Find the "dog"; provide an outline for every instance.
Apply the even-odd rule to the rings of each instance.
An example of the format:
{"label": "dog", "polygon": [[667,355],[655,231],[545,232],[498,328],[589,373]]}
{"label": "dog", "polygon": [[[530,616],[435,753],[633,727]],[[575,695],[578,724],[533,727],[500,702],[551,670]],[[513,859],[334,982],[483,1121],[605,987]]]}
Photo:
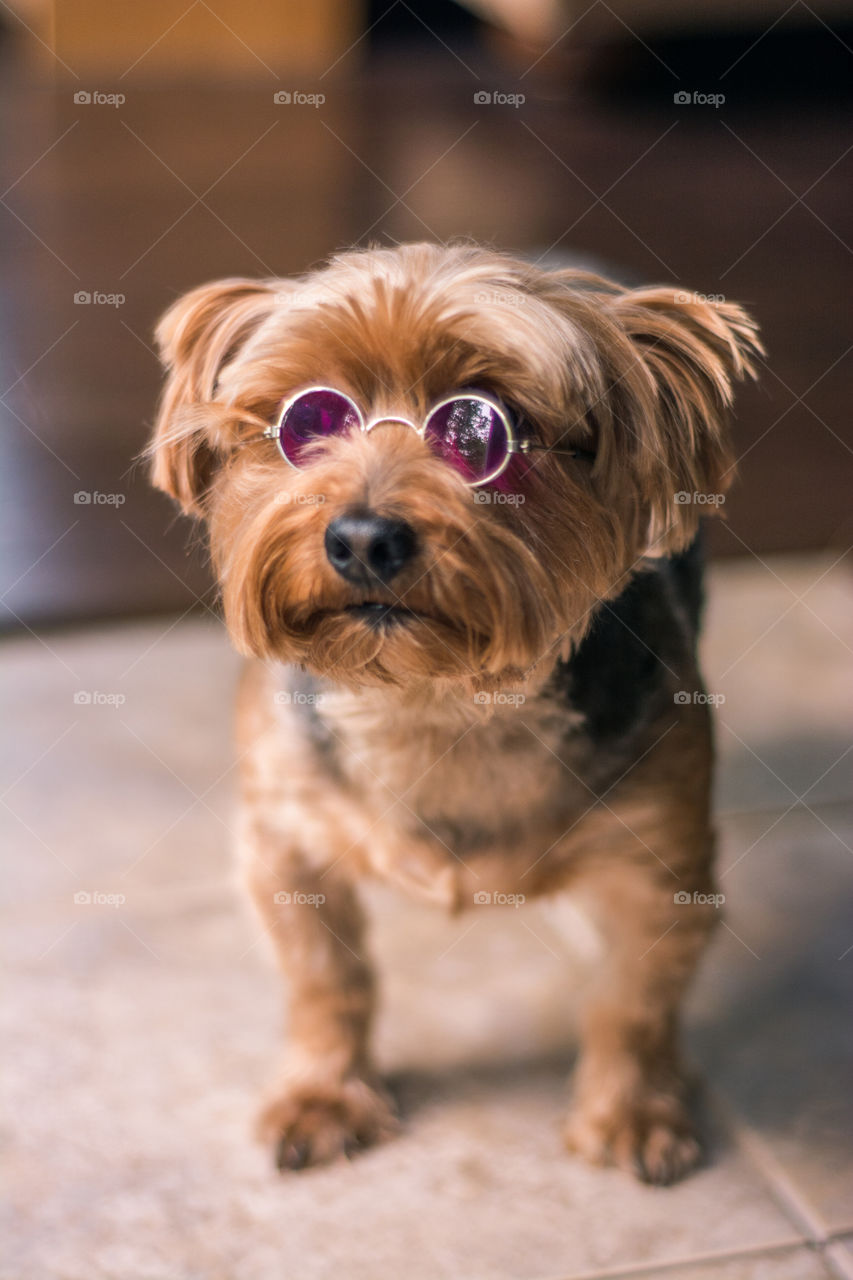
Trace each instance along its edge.
{"label": "dog", "polygon": [[290,986],[289,1049],[259,1123],[283,1170],[323,1163],[392,1136],[399,1124],[370,1057],[375,981],[366,954],[358,882],[375,875],[453,911],[522,890],[526,898],[571,890],[593,918],[606,946],[585,1010],[565,1143],[593,1163],[612,1163],[656,1185],[678,1180],[701,1161],[679,1045],[679,1002],[717,921],[709,795],[713,767],[709,711],[695,655],[701,603],[700,515],[718,513],[734,469],[726,422],[734,381],[754,373],[760,345],[755,324],[739,306],[659,287],[627,289],[585,271],[551,270],[476,245],[423,243],[345,252],[299,279],[229,279],[197,288],[172,305],[156,331],[167,377],[150,449],[152,481],[206,526],[227,629],[247,662],[237,705],[242,769],[239,846],[250,890]]}

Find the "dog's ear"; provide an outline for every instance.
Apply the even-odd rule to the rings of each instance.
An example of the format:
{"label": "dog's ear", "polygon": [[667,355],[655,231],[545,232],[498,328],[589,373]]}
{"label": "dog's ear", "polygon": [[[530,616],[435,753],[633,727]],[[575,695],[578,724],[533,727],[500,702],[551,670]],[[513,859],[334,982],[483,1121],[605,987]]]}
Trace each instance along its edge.
{"label": "dog's ear", "polygon": [[755,324],[741,307],[727,302],[709,300],[662,286],[610,295],[605,304],[631,345],[633,367],[625,371],[624,385],[614,387],[616,414],[623,419],[624,441],[648,516],[648,555],[662,555],[685,547],[694,537],[701,514],[720,514],[720,504],[733,478],[733,462],[725,419],[733,398],[733,381],[755,375],[754,357],[763,352]]}
{"label": "dog's ear", "polygon": [[165,314],[156,329],[156,341],[167,375],[153,436],[147,452],[151,460],[151,477],[154,484],[179,502],[185,513],[200,514],[200,499],[210,482],[217,463],[220,445],[214,420],[205,418],[201,408],[214,399],[219,373],[276,305],[281,282],[234,278],[198,287],[179,299]]}

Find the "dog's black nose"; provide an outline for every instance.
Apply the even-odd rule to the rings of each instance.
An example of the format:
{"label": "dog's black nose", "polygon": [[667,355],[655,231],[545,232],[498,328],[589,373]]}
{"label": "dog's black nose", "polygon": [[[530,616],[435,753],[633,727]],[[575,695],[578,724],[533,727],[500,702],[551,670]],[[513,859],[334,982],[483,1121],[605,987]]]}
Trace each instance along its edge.
{"label": "dog's black nose", "polygon": [[418,546],[414,530],[405,521],[382,517],[368,510],[357,510],[338,516],[328,525],[325,535],[325,547],[327,558],[338,574],[353,585],[368,587],[374,583],[388,584],[413,557]]}

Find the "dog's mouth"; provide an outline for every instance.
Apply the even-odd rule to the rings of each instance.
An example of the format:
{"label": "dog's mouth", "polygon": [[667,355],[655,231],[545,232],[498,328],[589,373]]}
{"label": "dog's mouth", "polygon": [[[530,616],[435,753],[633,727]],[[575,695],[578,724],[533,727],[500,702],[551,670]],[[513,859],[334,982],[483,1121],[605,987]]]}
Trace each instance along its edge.
{"label": "dog's mouth", "polygon": [[327,623],[355,620],[363,624],[371,630],[387,630],[413,625],[418,623],[438,625],[438,619],[403,604],[375,599],[367,599],[348,604],[322,608],[313,613],[309,620],[309,626],[312,630]]}
{"label": "dog's mouth", "polygon": [[422,615],[407,607],[379,601],[367,601],[345,607],[344,614],[358,619],[373,629],[382,629],[409,624],[419,619]]}
{"label": "dog's mouth", "polygon": [[480,665],[481,655],[487,653],[489,641],[457,625],[427,599],[425,611],[414,607],[404,601],[382,599],[375,596],[324,602],[324,606],[311,612],[300,624],[300,659],[311,671],[340,680],[354,687],[372,684],[404,683],[413,679],[470,677]]}

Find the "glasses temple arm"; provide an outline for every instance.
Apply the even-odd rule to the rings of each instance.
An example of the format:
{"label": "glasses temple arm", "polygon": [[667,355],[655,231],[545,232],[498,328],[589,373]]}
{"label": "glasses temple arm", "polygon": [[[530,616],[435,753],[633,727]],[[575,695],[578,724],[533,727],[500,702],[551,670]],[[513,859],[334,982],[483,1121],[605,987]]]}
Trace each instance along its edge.
{"label": "glasses temple arm", "polygon": [[513,451],[523,454],[528,454],[532,452],[544,452],[571,457],[583,457],[592,459],[596,458],[594,452],[576,447],[569,447],[553,446],[526,439],[521,441]]}

